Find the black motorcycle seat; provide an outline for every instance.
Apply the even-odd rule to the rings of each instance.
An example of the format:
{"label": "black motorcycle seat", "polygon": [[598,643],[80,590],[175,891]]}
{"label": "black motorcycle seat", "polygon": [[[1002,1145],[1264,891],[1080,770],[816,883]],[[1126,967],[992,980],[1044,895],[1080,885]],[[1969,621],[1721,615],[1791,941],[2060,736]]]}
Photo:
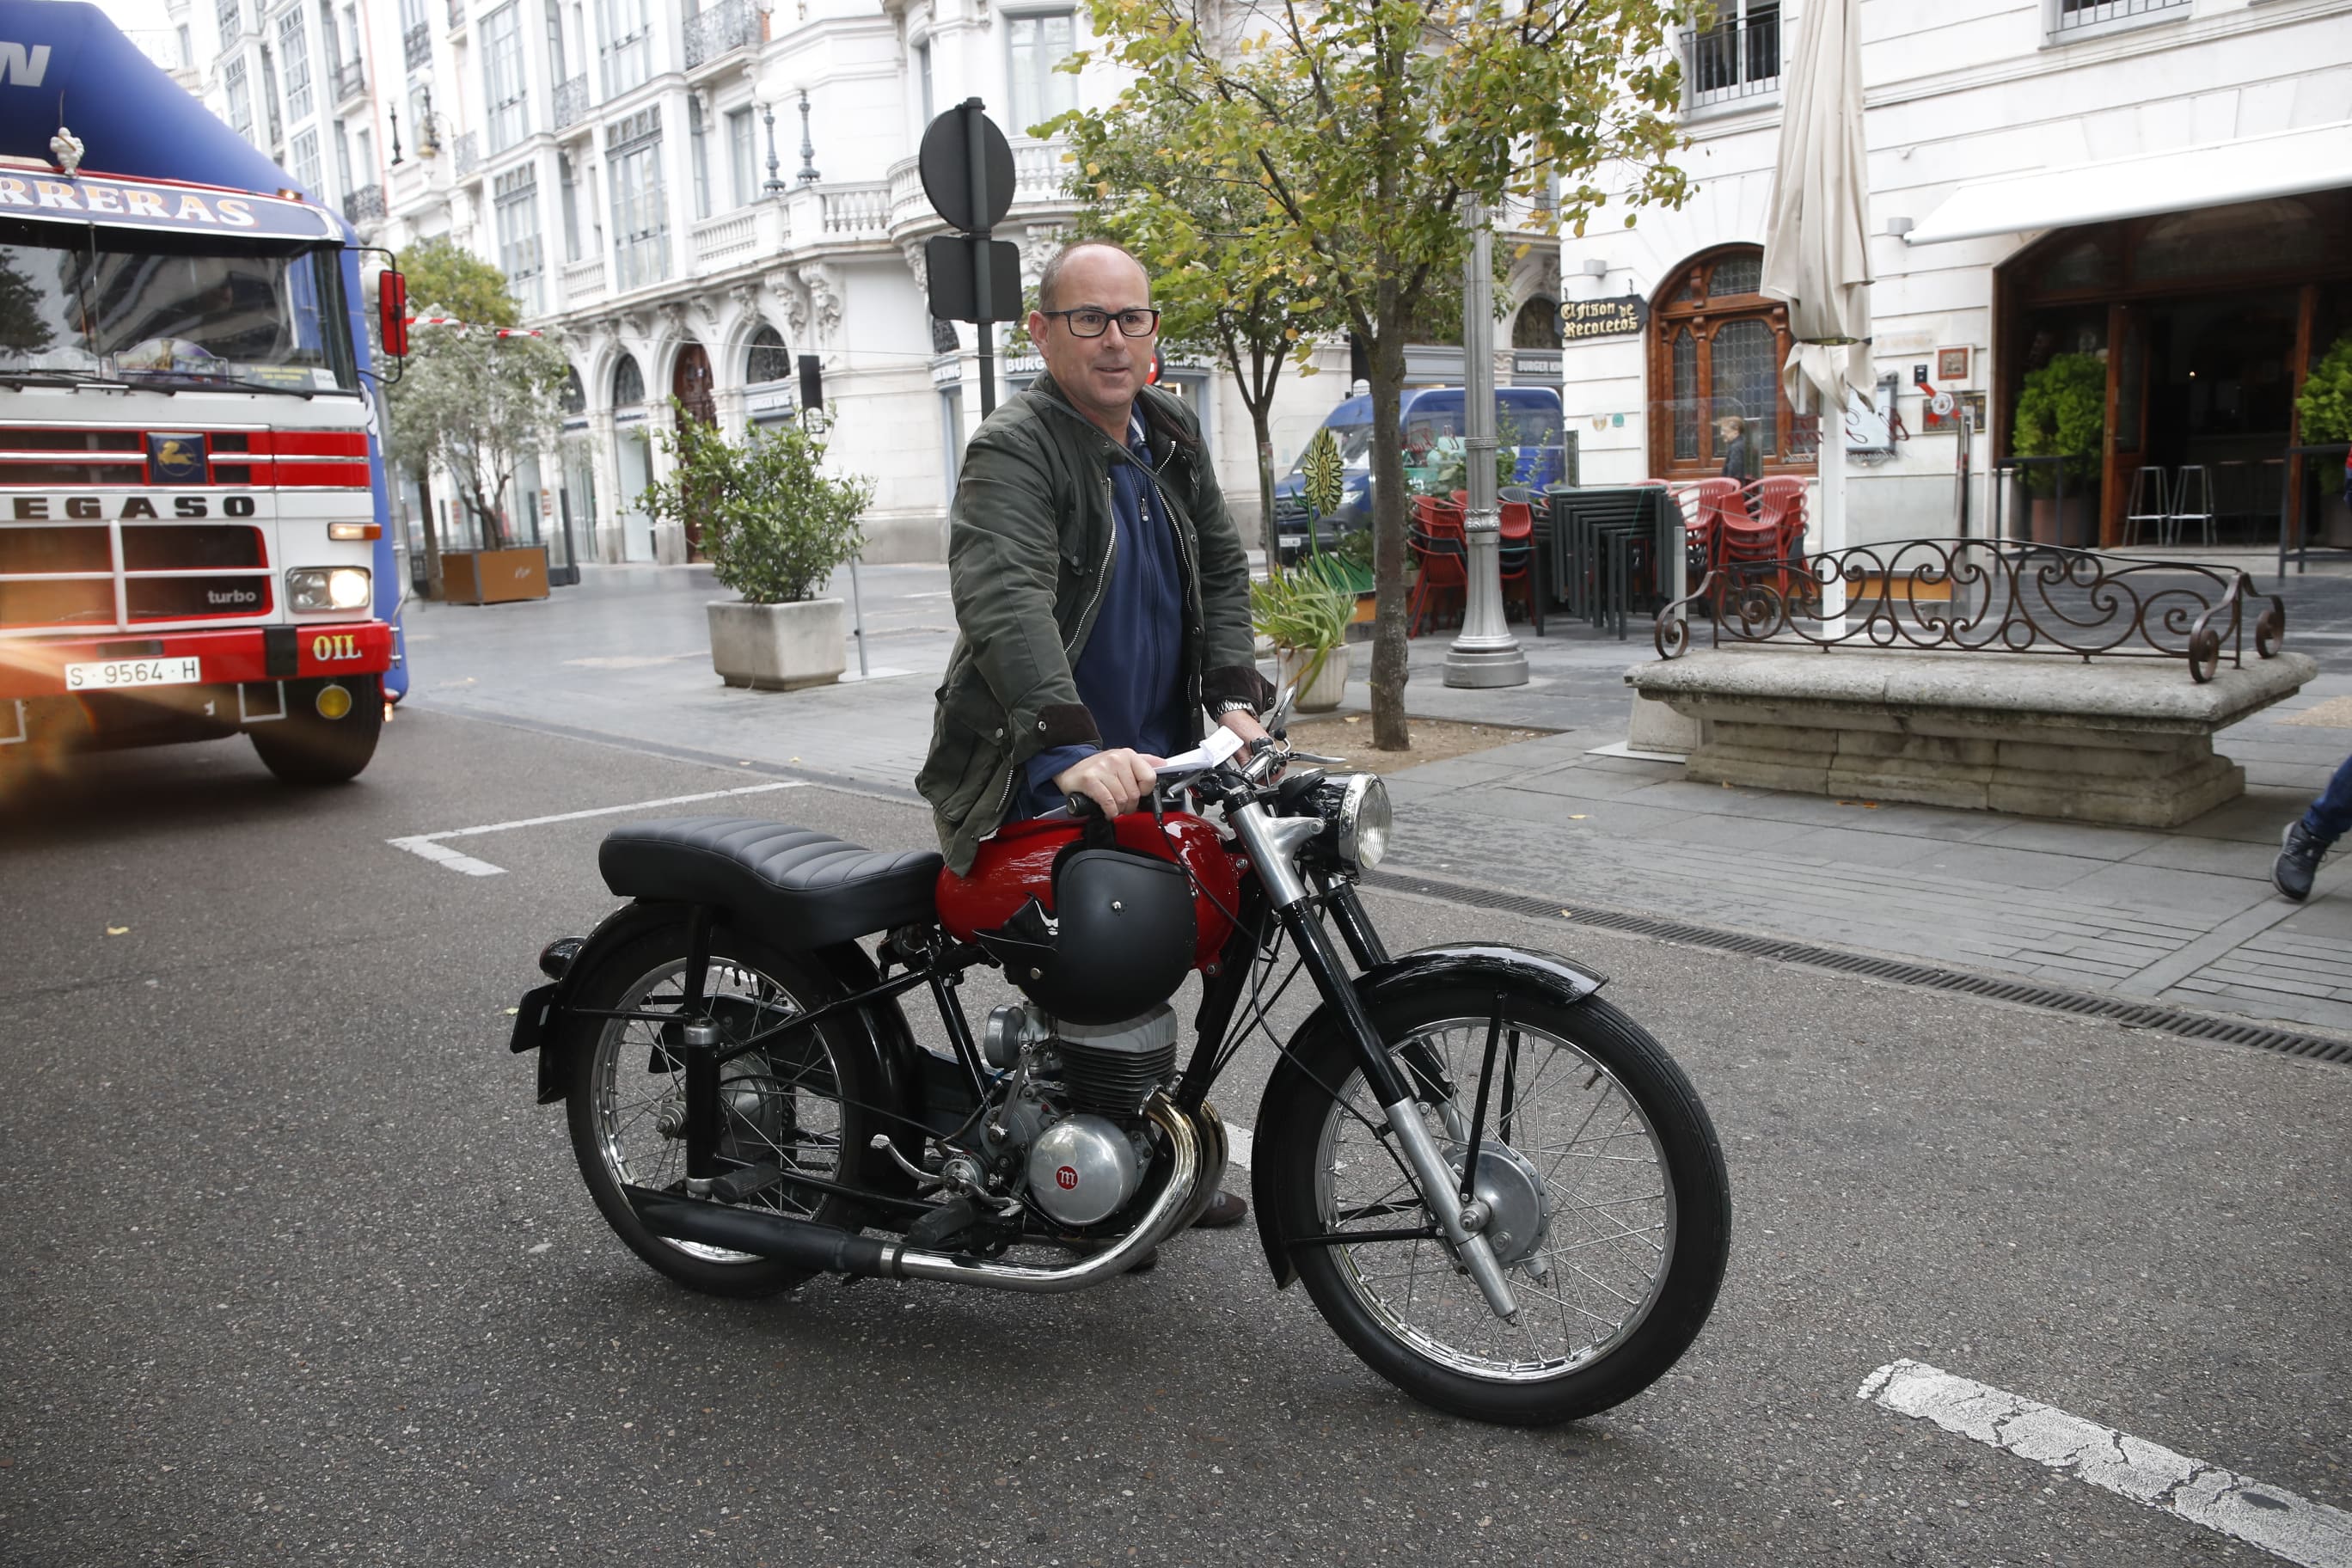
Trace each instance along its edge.
{"label": "black motorcycle seat", "polygon": [[770,940],[791,948],[822,947],[934,918],[934,887],[944,859],[935,851],[875,851],[814,830],[761,819],[702,816],[632,822],[607,834],[599,851],[599,869],[614,895],[659,901],[709,905],[730,911]]}

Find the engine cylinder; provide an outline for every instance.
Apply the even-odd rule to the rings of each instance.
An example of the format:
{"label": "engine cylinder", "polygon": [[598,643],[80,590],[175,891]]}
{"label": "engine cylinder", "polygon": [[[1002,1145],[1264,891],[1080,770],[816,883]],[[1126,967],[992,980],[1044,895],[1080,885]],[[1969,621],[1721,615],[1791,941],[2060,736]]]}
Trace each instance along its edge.
{"label": "engine cylinder", "polygon": [[1177,1041],[1177,1019],[1172,1008],[1163,1004],[1136,1017],[1108,1026],[1079,1026],[1057,1019],[1054,1032],[1065,1081],[1074,1108],[1114,1118],[1131,1118],[1174,1070]]}
{"label": "engine cylinder", "polygon": [[1140,1168],[1134,1145],[1120,1129],[1102,1117],[1082,1113],[1058,1121],[1032,1143],[1028,1165],[1029,1187],[1034,1201],[1056,1221],[1075,1227],[1094,1224],[1119,1211],[1133,1196],[1140,1182]]}

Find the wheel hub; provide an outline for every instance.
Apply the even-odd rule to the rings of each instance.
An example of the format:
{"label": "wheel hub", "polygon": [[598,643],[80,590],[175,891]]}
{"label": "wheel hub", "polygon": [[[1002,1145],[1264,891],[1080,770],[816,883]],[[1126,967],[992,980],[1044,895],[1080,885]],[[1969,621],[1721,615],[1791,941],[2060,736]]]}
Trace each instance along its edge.
{"label": "wheel hub", "polygon": [[[1516,1150],[1491,1139],[1481,1142],[1473,1194],[1489,1216],[1482,1232],[1499,1264],[1507,1268],[1526,1263],[1538,1253],[1547,1235],[1549,1215],[1543,1180],[1530,1161]],[[1459,1145],[1447,1150],[1448,1163],[1459,1178],[1467,1151]]]}

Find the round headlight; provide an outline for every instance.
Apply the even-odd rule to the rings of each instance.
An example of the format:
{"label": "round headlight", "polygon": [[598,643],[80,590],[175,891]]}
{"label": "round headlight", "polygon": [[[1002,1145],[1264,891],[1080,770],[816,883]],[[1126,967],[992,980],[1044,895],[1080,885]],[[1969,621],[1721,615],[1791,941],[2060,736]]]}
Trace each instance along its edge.
{"label": "round headlight", "polygon": [[1361,773],[1349,779],[1338,817],[1339,854],[1343,870],[1351,877],[1375,868],[1384,857],[1391,819],[1390,799],[1378,775]]}
{"label": "round headlight", "polygon": [[368,604],[371,596],[371,576],[367,571],[355,568],[341,568],[333,571],[328,575],[327,587],[329,602],[333,608],[343,610],[359,608]]}

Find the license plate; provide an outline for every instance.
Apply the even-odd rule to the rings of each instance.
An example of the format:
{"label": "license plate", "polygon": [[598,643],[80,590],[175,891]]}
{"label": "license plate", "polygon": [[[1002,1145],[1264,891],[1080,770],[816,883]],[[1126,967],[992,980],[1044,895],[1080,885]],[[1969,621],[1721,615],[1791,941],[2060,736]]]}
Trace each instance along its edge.
{"label": "license plate", "polygon": [[184,657],[66,664],[65,668],[67,689],[80,690],[161,685],[198,683],[202,680],[199,658]]}

